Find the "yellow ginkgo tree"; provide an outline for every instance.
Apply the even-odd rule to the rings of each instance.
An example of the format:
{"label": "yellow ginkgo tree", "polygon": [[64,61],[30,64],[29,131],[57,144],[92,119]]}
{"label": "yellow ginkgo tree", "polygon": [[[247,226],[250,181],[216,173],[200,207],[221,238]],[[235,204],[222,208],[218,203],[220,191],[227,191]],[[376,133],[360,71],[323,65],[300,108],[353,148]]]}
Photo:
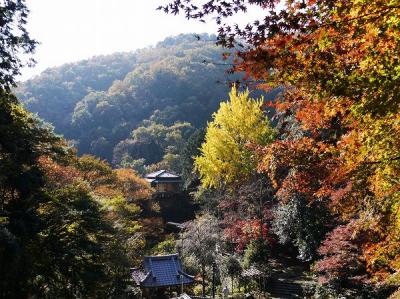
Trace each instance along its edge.
{"label": "yellow ginkgo tree", "polygon": [[213,120],[208,123],[205,140],[201,147],[201,154],[195,158],[195,168],[199,173],[203,187],[215,187],[215,188],[232,185],[249,178],[256,168],[256,162],[253,151],[248,148],[249,144],[265,145],[271,142],[274,137],[274,132],[266,115],[263,109],[263,98],[255,99],[249,97],[249,91],[238,92],[234,85],[229,95],[229,101],[221,103],[218,111],[213,114]]}

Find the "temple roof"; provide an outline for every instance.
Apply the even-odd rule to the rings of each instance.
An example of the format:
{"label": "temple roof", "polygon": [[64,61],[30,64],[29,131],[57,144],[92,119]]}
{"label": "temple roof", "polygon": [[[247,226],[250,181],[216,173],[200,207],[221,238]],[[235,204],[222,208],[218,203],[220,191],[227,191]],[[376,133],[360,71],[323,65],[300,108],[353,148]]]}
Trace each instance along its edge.
{"label": "temple roof", "polygon": [[177,183],[181,182],[181,176],[175,174],[166,170],[158,170],[160,171],[153,172],[146,175],[145,174],[145,179],[149,182],[166,182]]}
{"label": "temple roof", "polygon": [[194,282],[194,277],[187,274],[183,272],[181,263],[177,254],[173,254],[169,255],[153,256],[148,256],[144,257],[143,269],[132,268],[131,274],[133,279],[137,285],[144,287],[163,287],[179,285],[184,284],[189,284]]}

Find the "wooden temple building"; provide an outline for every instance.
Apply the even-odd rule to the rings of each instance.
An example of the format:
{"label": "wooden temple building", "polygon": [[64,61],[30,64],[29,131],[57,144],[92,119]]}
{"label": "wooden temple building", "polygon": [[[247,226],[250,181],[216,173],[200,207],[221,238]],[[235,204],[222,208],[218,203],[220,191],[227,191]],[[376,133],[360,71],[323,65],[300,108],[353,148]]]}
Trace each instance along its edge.
{"label": "wooden temple building", "polygon": [[161,170],[154,172],[150,173],[145,176],[145,180],[149,182],[151,186],[152,187],[156,189],[156,192],[161,193],[172,192],[170,193],[178,192],[180,191],[182,182],[181,176],[175,174],[166,170]]}
{"label": "wooden temple building", "polygon": [[142,268],[131,268],[131,276],[136,286],[140,287],[145,298],[152,298],[158,293],[164,289],[172,287],[177,287],[177,289],[182,289],[184,285],[186,285],[194,283],[194,277],[184,272],[178,254],[169,254],[171,255],[151,256],[145,256],[143,261]]}

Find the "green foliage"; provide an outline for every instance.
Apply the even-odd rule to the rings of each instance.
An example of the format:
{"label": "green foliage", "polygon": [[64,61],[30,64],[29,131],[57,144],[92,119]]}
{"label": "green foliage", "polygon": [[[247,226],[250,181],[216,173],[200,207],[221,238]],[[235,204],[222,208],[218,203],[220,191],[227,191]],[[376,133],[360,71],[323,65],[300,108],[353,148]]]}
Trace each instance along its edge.
{"label": "green foliage", "polygon": [[[107,298],[121,295],[125,291],[129,267],[137,262],[138,256],[144,249],[146,240],[152,232],[157,233],[157,230],[149,229],[150,233],[144,230],[153,224],[149,220],[145,226],[142,217],[152,209],[152,203],[149,199],[151,191],[144,181],[136,176],[131,170],[112,170],[108,163],[90,156],[76,157],[60,138],[54,135],[50,127],[44,124],[20,106],[15,97],[1,91],[0,104],[0,191],[1,198],[0,207],[0,265],[0,298],[24,298],[32,296],[54,298],[74,298],[78,297],[93,298]],[[155,227],[160,225],[154,218]]]}
{"label": "green foliage", "polygon": [[196,157],[195,162],[195,167],[199,171],[202,184],[206,187],[221,187],[227,184],[236,184],[253,174],[256,166],[256,160],[252,152],[247,146],[252,143],[265,145],[272,141],[274,137],[274,131],[271,127],[267,118],[262,110],[263,98],[257,100],[249,98],[249,91],[241,92],[238,93],[234,86],[229,94],[230,100],[221,104],[219,109],[213,116],[213,121],[208,124],[206,133],[205,140],[201,147],[201,155]]}
{"label": "green foliage", "polygon": [[[0,233],[2,240],[0,260],[2,269],[0,273],[1,289],[1,295],[5,297],[24,297],[34,286],[30,284],[26,285],[26,281],[35,279],[34,265],[36,256],[31,252],[37,244],[37,237],[41,229],[41,220],[37,210],[38,204],[47,200],[47,196],[43,193],[45,178],[37,162],[39,157],[43,155],[57,156],[60,160],[64,158],[67,152],[58,137],[54,136],[50,128],[46,126],[19,105],[15,97],[0,89],[0,192],[1,196],[0,211]],[[8,272],[3,269],[13,269]]]}
{"label": "green foliage", "polygon": [[231,290],[233,293],[234,287],[234,281],[235,279],[239,279],[242,272],[242,267],[240,262],[237,257],[231,255],[222,259],[222,267],[221,271],[222,276],[226,276],[230,277],[231,281]]}
{"label": "green foliage", "polygon": [[202,211],[207,214],[213,215],[213,216],[217,217],[220,211],[220,210],[219,206],[223,191],[221,190],[205,188],[204,187],[200,185],[195,191],[191,193],[191,197],[192,197],[194,202],[200,206]]}
{"label": "green foliage", "polygon": [[236,256],[231,255],[223,259],[223,271],[226,275],[231,277],[233,281],[233,279],[239,277],[242,272],[242,267],[240,262]]}
{"label": "green foliage", "polygon": [[40,254],[34,268],[38,286],[45,286],[43,296],[56,297],[85,297],[103,294],[107,291],[108,283],[108,276],[112,273],[107,273],[105,265],[108,264],[106,252],[106,244],[112,241],[111,229],[107,223],[102,219],[99,206],[89,194],[88,189],[83,186],[71,185],[61,189],[57,189],[48,193],[49,201],[39,205],[38,211],[43,227],[39,233],[38,251],[32,254]]}
{"label": "green foliage", "polygon": [[240,275],[242,271],[242,268],[239,260],[233,256],[231,256],[227,258],[225,268],[226,266],[227,274],[234,277],[235,277]]}
{"label": "green foliage", "polygon": [[317,250],[329,228],[331,216],[324,204],[317,202],[311,204],[307,204],[306,200],[299,195],[292,198],[288,203],[281,203],[275,209],[272,227],[273,232],[277,235],[279,242],[283,244],[287,244],[292,243],[298,250],[298,258],[303,261],[309,261],[317,257]]}
{"label": "green foliage", "polygon": [[178,122],[170,126],[148,121],[145,124],[132,131],[131,137],[122,141],[115,147],[113,160],[116,165],[123,165],[138,166],[137,171],[140,172],[144,169],[149,168],[151,164],[157,164],[155,167],[164,168],[180,173],[181,169],[180,157],[179,154],[189,136],[193,130],[192,126],[188,123],[182,123]]}
{"label": "green foliage", "polygon": [[270,248],[266,242],[265,240],[259,238],[259,239],[252,240],[248,245],[244,253],[243,262],[243,264],[245,268],[249,268],[250,266],[255,265],[262,268],[266,266],[270,252]]}
{"label": "green foliage", "polygon": [[[59,67],[51,68],[46,70],[40,75],[30,80],[19,84],[16,93],[27,109],[38,114],[42,118],[51,123],[55,126],[57,132],[62,134],[69,138],[75,138],[71,131],[71,121],[77,119],[83,119],[89,116],[87,112],[83,109],[84,105],[79,103],[88,93],[92,95],[87,99],[88,105],[96,105],[93,98],[102,94],[101,91],[106,91],[115,80],[121,80],[134,67],[136,59],[133,53],[118,53],[112,55],[95,57],[89,60],[85,60],[75,63],[66,64]],[[77,116],[72,115],[74,111],[76,105]]]}
{"label": "green foliage", "polygon": [[[203,126],[211,114],[218,107],[219,101],[229,89],[223,84],[218,84],[217,81],[225,81],[222,67],[211,62],[222,62],[221,55],[223,50],[210,43],[199,41],[192,35],[181,35],[173,38],[168,38],[155,47],[139,50],[131,53],[103,56],[47,70],[36,78],[20,84],[17,93],[29,110],[37,113],[41,117],[55,126],[57,132],[75,141],[80,153],[93,154],[111,161],[114,147],[121,141],[126,139],[135,128],[142,125],[145,119],[155,123],[170,126],[177,122],[189,122],[195,127]],[[213,39],[207,35],[204,35],[204,39]]]}
{"label": "green foliage", "polygon": [[200,149],[201,145],[204,141],[205,135],[205,129],[197,129],[187,140],[183,148],[180,153],[181,167],[182,171],[181,172],[183,181],[183,185],[185,189],[192,189],[200,184],[200,180],[197,172],[194,168],[193,170],[194,160],[196,156],[200,155]]}
{"label": "green foliage", "polygon": [[[20,59],[20,54],[31,54],[34,50],[37,42],[30,38],[26,28],[28,10],[24,0],[5,0],[0,2],[0,51],[1,55],[0,78],[0,88],[8,91],[15,83],[15,76],[20,75],[20,68],[26,64]],[[28,62],[29,65],[34,62],[31,58]]]}
{"label": "green foliage", "polygon": [[153,248],[152,253],[154,255],[158,255],[171,254],[176,252],[175,247],[176,249],[176,241],[173,235],[169,235],[165,240],[159,243]]}

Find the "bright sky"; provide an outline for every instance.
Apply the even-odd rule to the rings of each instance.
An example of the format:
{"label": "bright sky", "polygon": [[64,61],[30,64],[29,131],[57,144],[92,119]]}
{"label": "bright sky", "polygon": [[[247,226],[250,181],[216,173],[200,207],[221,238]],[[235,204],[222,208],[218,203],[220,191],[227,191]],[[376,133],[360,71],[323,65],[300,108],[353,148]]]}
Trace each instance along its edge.
{"label": "bright sky", "polygon": [[[91,57],[96,55],[109,54],[116,52],[130,51],[156,44],[168,36],[184,33],[203,32],[216,33],[216,25],[212,22],[206,24],[193,20],[188,21],[181,15],[177,16],[167,15],[160,11],[156,11],[156,7],[170,0],[26,0],[30,13],[27,26],[30,35],[41,43],[37,47],[34,57],[38,64],[33,68],[27,68],[23,70],[21,80],[27,79],[38,74],[46,68]],[[243,24],[253,20],[255,16],[260,15],[261,11],[254,9],[246,14],[235,17],[234,21]]]}

